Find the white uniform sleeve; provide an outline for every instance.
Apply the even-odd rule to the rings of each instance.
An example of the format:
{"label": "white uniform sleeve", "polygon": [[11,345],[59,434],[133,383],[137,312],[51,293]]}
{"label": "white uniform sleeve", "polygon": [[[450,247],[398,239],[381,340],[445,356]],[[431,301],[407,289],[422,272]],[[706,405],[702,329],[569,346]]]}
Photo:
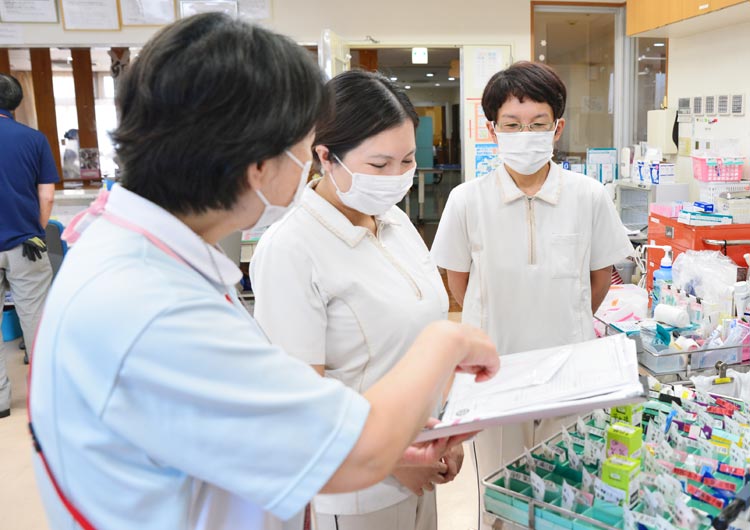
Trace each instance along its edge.
{"label": "white uniform sleeve", "polygon": [[324,365],[326,358],[326,337],[327,321],[326,302],[323,295],[318,288],[316,274],[308,255],[277,239],[284,236],[283,232],[272,232],[265,235],[253,256],[250,269],[251,282],[255,296],[254,317],[272,342],[279,345],[288,353],[310,364]]}
{"label": "white uniform sleeve", "polygon": [[117,434],[143,450],[154,461],[245,498],[282,519],[288,519],[298,513],[327,482],[355,445],[369,413],[369,404],[363,397],[335,380],[320,377],[307,365],[267,342],[256,324],[236,306],[217,296],[215,301],[206,302],[205,298],[183,299],[155,317],[126,354],[115,385],[101,413],[102,420]]}
{"label": "white uniform sleeve", "polygon": [[590,271],[598,270],[616,263],[633,254],[633,247],[628,237],[614,205],[603,186],[597,185],[593,193],[593,219],[590,264]]}
{"label": "white uniform sleeve", "polygon": [[431,250],[434,261],[438,266],[448,270],[459,272],[469,272],[471,263],[471,245],[468,232],[466,210],[467,210],[465,185],[460,185],[451,191],[441,217]]}

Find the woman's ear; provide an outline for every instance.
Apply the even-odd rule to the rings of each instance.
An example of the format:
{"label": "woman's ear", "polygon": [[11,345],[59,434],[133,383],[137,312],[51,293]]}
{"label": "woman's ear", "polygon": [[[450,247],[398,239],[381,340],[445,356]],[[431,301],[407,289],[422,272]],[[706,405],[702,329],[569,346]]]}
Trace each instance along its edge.
{"label": "woman's ear", "polygon": [[497,144],[496,130],[495,132],[494,123],[487,120],[486,125],[493,143]]}
{"label": "woman's ear", "polygon": [[331,170],[332,163],[330,159],[330,151],[327,146],[319,145],[314,147],[314,150],[320,162],[322,174],[329,174]]}
{"label": "woman's ear", "polygon": [[557,142],[561,136],[565,127],[565,123],[566,123],[564,118],[559,118],[554,138],[554,141]]}
{"label": "woman's ear", "polygon": [[264,160],[264,161],[251,164],[248,167],[246,173],[247,182],[252,190],[257,190],[263,187],[267,180],[271,165],[268,160]]}

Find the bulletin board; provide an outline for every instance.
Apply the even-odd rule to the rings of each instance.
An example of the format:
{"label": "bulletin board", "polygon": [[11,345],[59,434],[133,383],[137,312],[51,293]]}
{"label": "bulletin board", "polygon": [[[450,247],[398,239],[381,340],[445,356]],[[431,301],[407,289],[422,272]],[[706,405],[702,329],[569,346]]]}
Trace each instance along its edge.
{"label": "bulletin board", "polygon": [[0,21],[8,23],[58,23],[58,18],[57,5],[56,0],[0,0]]}
{"label": "bulletin board", "polygon": [[497,147],[493,142],[487,127],[487,120],[481,107],[481,98],[484,88],[489,80],[495,73],[508,67],[512,62],[512,45],[464,46],[462,50],[461,63],[461,87],[462,154],[462,163],[465,181],[484,175],[492,171],[497,165]]}
{"label": "bulletin board", "polygon": [[121,17],[123,26],[160,26],[167,25],[175,21],[176,17],[176,9],[175,0],[119,0]]}
{"label": "bulletin board", "polygon": [[68,31],[72,30],[95,31],[116,31],[121,29],[119,12],[119,8],[117,0],[61,0],[61,9],[64,29]]}

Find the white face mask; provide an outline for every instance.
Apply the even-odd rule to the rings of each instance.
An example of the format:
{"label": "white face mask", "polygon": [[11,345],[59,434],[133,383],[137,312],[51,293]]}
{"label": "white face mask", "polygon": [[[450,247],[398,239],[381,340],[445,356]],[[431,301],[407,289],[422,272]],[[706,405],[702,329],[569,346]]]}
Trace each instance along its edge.
{"label": "white face mask", "polygon": [[311,168],[312,160],[304,164],[294,155],[288,149],[284,153],[297,164],[301,169],[300,181],[297,189],[290,203],[286,206],[275,205],[270,203],[260,190],[256,190],[256,193],[265,206],[264,210],[255,224],[247,229],[252,230],[258,228],[266,228],[279,220],[298,203],[306,186],[307,179]]}
{"label": "white face mask", "polygon": [[499,156],[504,163],[513,170],[522,175],[533,175],[552,159],[556,127],[552,131],[544,132],[534,132],[496,133]]}
{"label": "white face mask", "polygon": [[382,215],[403,199],[412,186],[416,165],[402,175],[391,176],[387,175],[376,175],[360,173],[352,173],[335,154],[334,156],[339,163],[352,177],[351,187],[346,193],[340,190],[332,174],[331,179],[337,191],[337,195],[346,206],[367,215]]}

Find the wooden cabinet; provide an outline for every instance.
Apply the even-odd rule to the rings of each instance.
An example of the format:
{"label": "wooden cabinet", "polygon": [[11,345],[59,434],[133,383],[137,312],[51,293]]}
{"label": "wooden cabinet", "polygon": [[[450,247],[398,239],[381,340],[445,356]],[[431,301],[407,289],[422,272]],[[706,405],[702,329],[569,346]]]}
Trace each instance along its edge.
{"label": "wooden cabinet", "polygon": [[743,3],[748,0],[627,0],[626,12],[627,35],[632,36],[647,31],[708,13],[734,5]]}

